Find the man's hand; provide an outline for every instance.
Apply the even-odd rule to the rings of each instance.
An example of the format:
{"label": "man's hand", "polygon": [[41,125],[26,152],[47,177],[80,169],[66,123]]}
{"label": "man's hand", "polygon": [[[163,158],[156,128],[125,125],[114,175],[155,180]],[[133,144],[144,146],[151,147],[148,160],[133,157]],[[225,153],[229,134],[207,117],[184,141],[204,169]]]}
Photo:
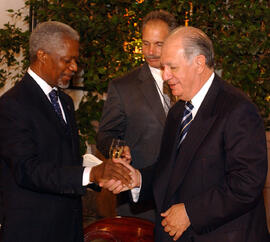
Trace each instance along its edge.
{"label": "man's hand", "polygon": [[183,233],[190,225],[190,221],[186,212],[186,211],[185,207],[183,203],[179,203],[181,204],[176,204],[170,207],[166,212],[162,213],[161,214],[162,218],[163,216],[164,218],[161,223],[164,228],[164,231],[169,233],[170,236],[174,236],[173,240],[175,241],[179,239]]}
{"label": "man's hand", "polygon": [[100,187],[104,187],[111,191],[115,194],[117,194],[124,191],[132,189],[136,187],[140,187],[141,183],[141,176],[140,172],[136,169],[134,168],[126,162],[125,157],[124,159],[120,158],[116,159],[113,159],[113,162],[120,164],[121,164],[127,168],[128,170],[129,168],[129,175],[130,175],[132,179],[132,183],[128,186],[120,181],[115,180],[111,180],[104,182],[100,183]]}
{"label": "man's hand", "polygon": [[101,164],[93,167],[90,174],[90,181],[98,184],[101,185],[109,181],[119,182],[124,185],[128,187],[132,186],[132,177],[131,177],[129,168],[120,163],[116,163],[111,161],[112,160],[109,160],[105,161]]}
{"label": "man's hand", "polygon": [[130,150],[129,146],[124,146],[124,151],[123,149],[122,157],[120,158],[124,158],[126,163],[130,164],[132,159],[131,156]]}

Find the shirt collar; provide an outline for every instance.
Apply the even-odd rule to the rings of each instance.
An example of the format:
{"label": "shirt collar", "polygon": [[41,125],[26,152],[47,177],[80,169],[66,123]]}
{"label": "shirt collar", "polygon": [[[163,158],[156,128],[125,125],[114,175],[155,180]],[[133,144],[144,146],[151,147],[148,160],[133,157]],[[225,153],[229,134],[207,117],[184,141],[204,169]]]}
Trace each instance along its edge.
{"label": "shirt collar", "polygon": [[148,65],[152,74],[156,74],[161,75],[161,70],[157,68],[152,67],[149,65]]}
{"label": "shirt collar", "polygon": [[53,89],[57,90],[57,88],[53,88],[44,80],[33,71],[32,71],[30,67],[29,67],[27,71],[29,75],[33,78],[43,91],[45,94],[45,95],[49,96],[48,95],[52,90]]}
{"label": "shirt collar", "polygon": [[194,118],[198,110],[206,95],[213,81],[215,75],[214,72],[213,72],[209,79],[207,81],[199,91],[191,100],[191,102],[194,108],[193,107],[192,114],[193,118]]}
{"label": "shirt collar", "polygon": [[151,67],[149,64],[150,71],[155,80],[159,83],[159,82],[162,83],[163,83],[163,80],[161,74],[161,70],[157,68]]}

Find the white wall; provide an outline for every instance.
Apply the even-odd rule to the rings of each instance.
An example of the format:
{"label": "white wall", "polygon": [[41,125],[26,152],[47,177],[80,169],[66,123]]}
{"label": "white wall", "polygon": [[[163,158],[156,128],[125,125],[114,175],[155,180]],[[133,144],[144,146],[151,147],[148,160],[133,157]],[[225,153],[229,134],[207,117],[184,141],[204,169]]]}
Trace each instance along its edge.
{"label": "white wall", "polygon": [[[16,27],[19,27],[25,30],[28,28],[28,25],[23,22],[23,20],[24,16],[28,15],[29,11],[26,7],[22,11],[22,17],[18,18],[19,19],[12,18],[10,13],[7,12],[8,9],[12,9],[16,11],[17,10],[23,8],[25,5],[25,0],[0,0],[0,28],[3,28],[5,23],[15,24],[16,22]],[[14,84],[12,81],[13,80],[7,80],[5,85],[4,87],[0,89],[0,96]],[[2,68],[4,67],[2,66],[1,66]]]}
{"label": "white wall", "polygon": [[[14,23],[14,20],[12,19],[10,15],[6,10],[11,9],[12,9],[16,10],[21,8],[24,7],[25,3],[25,0],[0,0],[0,28],[3,28],[3,25],[8,22],[13,23]],[[23,25],[21,21],[19,21],[17,26],[19,27],[23,27],[24,28],[28,26]],[[24,14],[28,14],[28,10],[26,8],[23,12]]]}

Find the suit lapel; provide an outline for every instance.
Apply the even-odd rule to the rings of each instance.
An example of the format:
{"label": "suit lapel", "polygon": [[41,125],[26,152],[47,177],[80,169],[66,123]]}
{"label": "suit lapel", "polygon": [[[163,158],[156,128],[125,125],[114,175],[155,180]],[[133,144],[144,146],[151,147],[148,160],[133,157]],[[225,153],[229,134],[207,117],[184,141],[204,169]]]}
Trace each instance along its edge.
{"label": "suit lapel", "polygon": [[156,204],[158,211],[162,211],[163,200],[165,197],[168,186],[169,180],[170,182],[170,177],[174,168],[173,166],[175,161],[176,149],[176,142],[175,142],[178,131],[180,125],[180,121],[183,114],[184,108],[184,102],[179,100],[172,108],[168,114],[168,118],[167,118],[162,142],[160,155],[159,160],[156,165],[155,178],[153,184],[153,190]]}
{"label": "suit lapel", "polygon": [[72,146],[74,157],[78,158],[77,157],[78,152],[78,146],[77,146],[79,142],[78,139],[78,132],[76,124],[76,122],[74,114],[74,107],[70,100],[68,100],[67,95],[65,95],[61,90],[59,93],[59,97],[65,113],[67,124],[66,130],[67,129],[66,133],[69,132],[71,133],[70,137],[72,142]]}
{"label": "suit lapel", "polygon": [[65,98],[65,97],[62,91],[60,89],[59,92],[59,98],[61,102],[61,104],[63,108],[64,114],[65,112],[66,122],[68,124],[70,124],[72,120],[71,120],[72,118],[71,113],[72,107],[70,107],[70,106]]}
{"label": "suit lapel", "polygon": [[192,123],[189,131],[185,139],[180,147],[179,153],[174,155],[176,158],[173,167],[168,186],[168,192],[167,190],[166,200],[170,199],[182,182],[184,178],[194,156],[210,130],[215,121],[217,116],[215,111],[217,95],[219,90],[219,85],[216,77],[210,88],[197,113],[195,118]]}
{"label": "suit lapel", "polygon": [[139,75],[140,82],[139,87],[144,96],[152,111],[163,126],[164,126],[166,118],[166,115],[155,84],[155,81],[152,75],[147,63],[145,63],[142,67],[140,72]]}
{"label": "suit lapel", "polygon": [[61,134],[66,134],[66,129],[59,119],[51,103],[45,94],[39,86],[31,76],[27,73],[26,74],[24,79],[28,94],[29,92],[28,98],[32,105],[35,105],[37,110],[40,110],[38,111],[44,115],[50,124],[51,122],[53,126],[55,126],[57,131],[63,133]]}

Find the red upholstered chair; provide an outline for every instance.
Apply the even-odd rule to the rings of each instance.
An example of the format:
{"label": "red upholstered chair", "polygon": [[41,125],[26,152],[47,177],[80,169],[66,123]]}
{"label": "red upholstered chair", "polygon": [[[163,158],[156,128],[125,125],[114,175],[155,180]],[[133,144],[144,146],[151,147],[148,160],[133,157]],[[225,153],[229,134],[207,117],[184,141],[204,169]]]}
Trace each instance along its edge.
{"label": "red upholstered chair", "polygon": [[94,240],[103,239],[100,241],[121,242],[153,242],[154,238],[153,234],[154,224],[151,222],[143,219],[132,217],[117,217],[113,218],[107,218],[96,221],[89,225],[84,229],[84,242],[90,242]]}

